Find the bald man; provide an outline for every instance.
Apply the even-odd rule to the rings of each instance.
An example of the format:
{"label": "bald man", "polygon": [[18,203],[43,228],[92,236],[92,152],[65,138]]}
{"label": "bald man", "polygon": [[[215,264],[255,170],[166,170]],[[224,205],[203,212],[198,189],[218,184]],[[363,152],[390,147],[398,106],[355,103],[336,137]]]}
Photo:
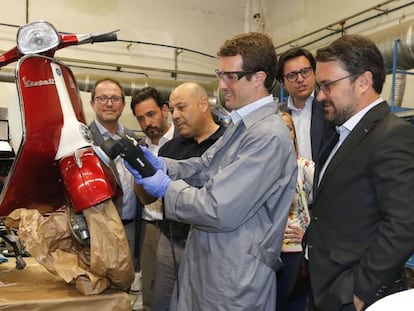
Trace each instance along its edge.
{"label": "bald man", "polygon": [[[199,156],[213,144],[223,133],[225,129],[214,122],[210,109],[207,92],[199,85],[195,83],[187,82],[178,86],[171,94],[169,100],[173,122],[181,137],[174,138],[165,144],[159,151],[160,156],[178,159],[186,159],[192,157]],[[163,219],[161,226],[161,234],[157,250],[156,275],[153,291],[152,311],[160,311],[169,310],[170,302],[171,297],[177,277],[178,268],[182,257],[187,236],[189,231],[190,225],[170,220]]]}

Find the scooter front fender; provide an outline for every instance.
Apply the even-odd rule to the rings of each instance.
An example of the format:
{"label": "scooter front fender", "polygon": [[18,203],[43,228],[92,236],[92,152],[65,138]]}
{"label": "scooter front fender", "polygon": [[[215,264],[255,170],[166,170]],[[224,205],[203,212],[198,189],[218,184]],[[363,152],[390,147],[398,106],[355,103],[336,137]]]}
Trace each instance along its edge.
{"label": "scooter front fender", "polygon": [[59,166],[63,182],[65,186],[68,197],[75,211],[79,212],[90,207],[95,206],[104,201],[114,196],[116,192],[116,180],[111,169],[102,163],[91,147],[88,147],[77,151],[74,155],[62,158],[59,162]]}

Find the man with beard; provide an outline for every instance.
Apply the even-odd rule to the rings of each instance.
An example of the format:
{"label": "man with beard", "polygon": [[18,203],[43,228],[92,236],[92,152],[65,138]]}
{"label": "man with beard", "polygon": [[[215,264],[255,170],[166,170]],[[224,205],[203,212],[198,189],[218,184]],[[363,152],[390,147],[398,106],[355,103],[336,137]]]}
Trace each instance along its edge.
{"label": "man with beard", "polygon": [[391,113],[388,104],[380,97],[385,79],[384,61],[378,48],[367,38],[357,35],[345,35],[324,48],[318,50],[316,56],[316,77],[319,91],[317,99],[325,102],[324,109],[327,120],[336,123],[338,135],[334,135],[321,155],[315,174],[313,210],[310,223],[304,238],[308,257],[311,292],[309,310],[335,311],[340,310],[361,310],[386,295],[403,289],[402,275],[405,263],[414,251],[414,126]]}
{"label": "man with beard", "polygon": [[299,152],[299,156],[311,160],[315,161],[319,152],[334,132],[334,126],[324,119],[321,103],[316,99],[317,95],[314,90],[315,86],[315,73],[316,63],[314,57],[308,50],[301,48],[292,48],[280,55],[276,75],[277,80],[282,84],[289,94],[287,101],[279,105],[280,110],[288,112],[292,117],[296,131]]}
{"label": "man with beard", "polygon": [[[159,92],[154,87],[146,87],[133,94],[131,101],[131,108],[133,113],[146,136],[141,143],[146,145],[153,154],[158,155],[158,151],[163,145],[174,137],[178,135],[174,130],[174,125],[168,121],[169,111],[168,105]],[[145,310],[150,310],[155,274],[156,251],[160,234],[160,222],[163,218],[162,211],[162,202],[160,199],[150,204],[146,204],[142,212],[142,219],[140,249],[140,262],[142,274],[142,283],[143,305]]]}

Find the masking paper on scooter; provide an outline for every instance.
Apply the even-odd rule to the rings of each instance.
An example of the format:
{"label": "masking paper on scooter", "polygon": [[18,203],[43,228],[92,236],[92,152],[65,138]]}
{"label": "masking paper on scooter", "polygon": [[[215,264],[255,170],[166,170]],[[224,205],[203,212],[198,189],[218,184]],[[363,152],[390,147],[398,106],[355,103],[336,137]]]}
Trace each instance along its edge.
{"label": "masking paper on scooter", "polygon": [[124,290],[129,288],[134,278],[134,270],[127,239],[118,212],[110,199],[103,203],[83,211],[88,226],[90,237],[90,247],[80,246],[71,235],[67,222],[67,212],[54,212],[47,216],[40,214],[38,210],[26,209],[17,209],[7,216],[6,225],[13,228],[18,224],[18,235],[25,244],[27,251],[50,272],[60,277],[68,283],[73,283],[78,291],[84,295],[100,294],[112,285]]}

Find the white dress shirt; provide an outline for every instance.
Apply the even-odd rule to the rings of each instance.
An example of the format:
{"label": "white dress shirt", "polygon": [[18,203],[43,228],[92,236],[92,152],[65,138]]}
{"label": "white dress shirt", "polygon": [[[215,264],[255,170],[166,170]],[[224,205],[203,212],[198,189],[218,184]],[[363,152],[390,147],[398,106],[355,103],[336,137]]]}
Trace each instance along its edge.
{"label": "white dress shirt", "polygon": [[314,97],[314,92],[307,98],[304,108],[298,108],[294,105],[292,96],[288,96],[287,107],[291,112],[291,116],[295,127],[297,143],[298,143],[299,156],[312,160],[311,134],[311,128],[312,108]]}
{"label": "white dress shirt", "polygon": [[[142,218],[147,221],[162,220],[163,218],[162,204],[162,200],[160,198],[154,202],[149,204],[146,204],[142,212]],[[164,144],[173,138],[175,127],[172,123],[169,129],[159,140],[158,144],[153,144],[151,140],[146,136],[145,142],[148,146],[148,148],[153,154],[157,156],[160,149]]]}
{"label": "white dress shirt", "polygon": [[[132,174],[127,170],[123,162],[123,159],[119,156],[113,160],[116,166],[120,184],[123,193],[122,198],[122,203],[121,214],[120,216],[122,220],[128,220],[135,219],[136,215],[137,203],[137,199],[134,190],[134,178]],[[95,121],[98,129],[105,140],[111,137],[112,135],[96,118]],[[118,123],[117,133],[124,133],[124,127]]]}

